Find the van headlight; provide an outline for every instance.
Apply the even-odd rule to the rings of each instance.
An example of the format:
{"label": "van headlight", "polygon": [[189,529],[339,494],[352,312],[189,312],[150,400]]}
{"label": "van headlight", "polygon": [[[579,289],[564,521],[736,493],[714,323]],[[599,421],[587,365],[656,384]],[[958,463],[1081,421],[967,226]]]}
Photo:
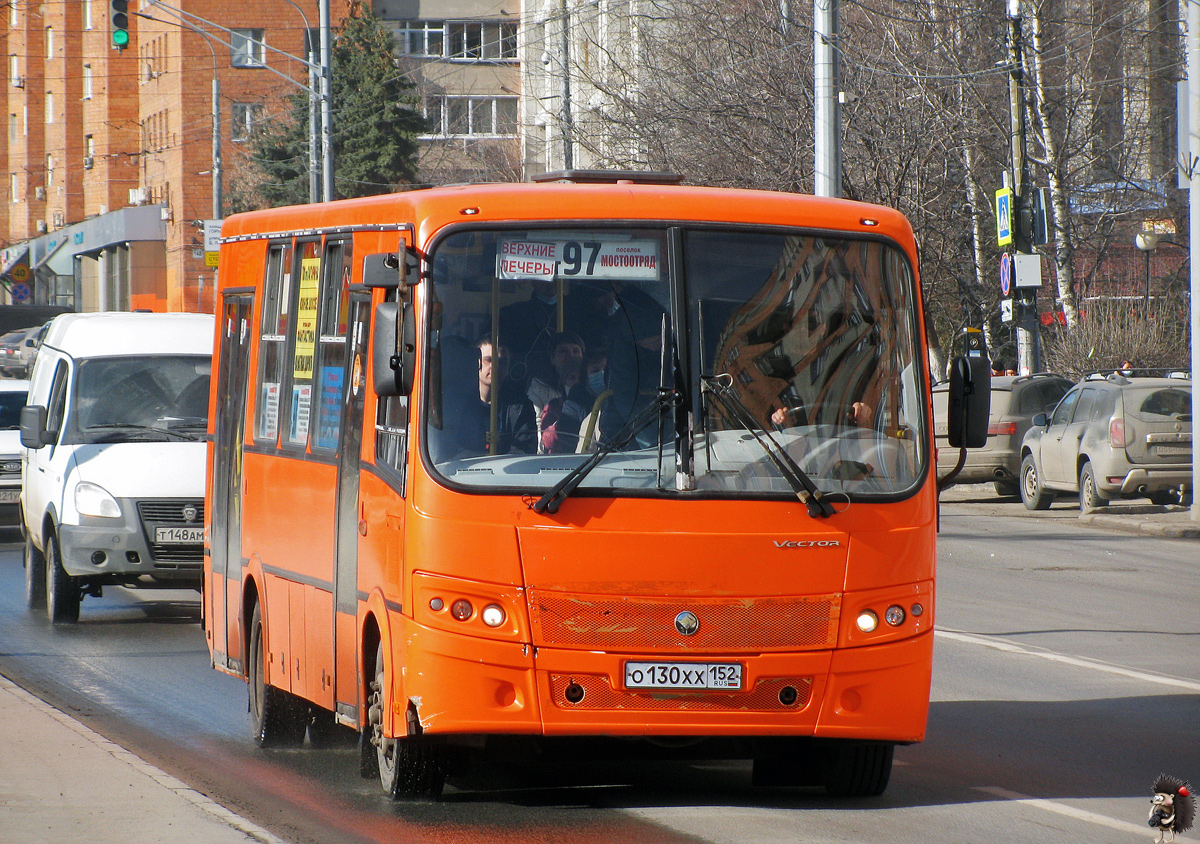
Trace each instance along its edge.
{"label": "van headlight", "polygon": [[76,485],[74,492],[74,500],[76,509],[81,515],[86,516],[109,518],[121,518],[121,510],[116,500],[105,489],[91,482],[81,482]]}

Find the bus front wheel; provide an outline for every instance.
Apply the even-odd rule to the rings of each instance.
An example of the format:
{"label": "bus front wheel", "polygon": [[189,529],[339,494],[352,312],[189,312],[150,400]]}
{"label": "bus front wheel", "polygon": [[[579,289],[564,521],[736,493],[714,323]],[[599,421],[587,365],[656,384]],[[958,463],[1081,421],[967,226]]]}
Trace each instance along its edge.
{"label": "bus front wheel", "polygon": [[445,746],[420,734],[396,738],[385,737],[383,727],[383,714],[386,703],[386,681],[382,646],[376,653],[374,681],[371,686],[369,713],[371,738],[381,783],[385,794],[393,800],[410,799],[437,799],[442,793],[446,775]]}
{"label": "bus front wheel", "polygon": [[307,725],[307,707],[288,693],[267,684],[265,672],[263,629],[261,606],[256,606],[252,615],[249,660],[249,708],[253,724],[255,740],[260,747],[297,747],[303,742]]}
{"label": "bus front wheel", "polygon": [[828,766],[824,769],[823,784],[830,795],[841,797],[860,797],[877,796],[883,793],[888,784],[893,763],[894,745],[890,743],[845,743],[832,748]]}

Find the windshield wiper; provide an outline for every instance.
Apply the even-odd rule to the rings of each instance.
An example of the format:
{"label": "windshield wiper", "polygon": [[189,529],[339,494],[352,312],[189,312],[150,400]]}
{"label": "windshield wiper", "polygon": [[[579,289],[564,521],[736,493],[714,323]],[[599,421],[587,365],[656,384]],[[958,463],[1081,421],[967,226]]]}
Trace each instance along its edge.
{"label": "windshield wiper", "polygon": [[702,391],[713,396],[737,423],[748,430],[763,449],[800,500],[805,504],[810,517],[828,517],[836,512],[823,494],[809,477],[774,438],[754,417],[732,390],[732,378],[727,374],[723,375],[701,377]]}
{"label": "windshield wiper", "polygon": [[85,435],[95,431],[101,431],[108,432],[94,437],[96,442],[100,442],[126,434],[141,436],[148,434],[160,435],[166,438],[187,441],[197,441],[197,434],[180,431],[144,425],[120,423],[121,424],[97,425],[86,426],[82,431]]}
{"label": "windshield wiper", "polygon": [[613,439],[603,445],[586,460],[577,466],[530,506],[535,512],[556,513],[562,503],[602,459],[627,445],[652,421],[657,421],[660,426],[666,411],[678,404],[679,396],[676,390],[660,387],[656,398],[626,423]]}

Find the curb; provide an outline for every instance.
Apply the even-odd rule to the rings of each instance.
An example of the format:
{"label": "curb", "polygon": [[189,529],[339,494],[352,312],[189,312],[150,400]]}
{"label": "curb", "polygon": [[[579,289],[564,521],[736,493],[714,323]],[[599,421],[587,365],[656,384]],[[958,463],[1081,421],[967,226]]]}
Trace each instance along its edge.
{"label": "curb", "polygon": [[1182,520],[1176,521],[1167,521],[1151,519],[1128,515],[1112,515],[1094,512],[1080,515],[1079,519],[1081,523],[1133,532],[1176,538],[1200,539],[1200,522]]}

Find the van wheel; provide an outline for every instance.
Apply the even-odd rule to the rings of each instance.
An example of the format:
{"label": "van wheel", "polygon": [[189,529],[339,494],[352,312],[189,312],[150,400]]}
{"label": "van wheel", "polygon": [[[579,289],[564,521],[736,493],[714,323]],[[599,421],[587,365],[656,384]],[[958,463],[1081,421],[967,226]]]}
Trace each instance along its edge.
{"label": "van wheel", "polygon": [[1108,505],[1108,499],[1102,497],[1097,487],[1093,467],[1089,461],[1082,467],[1079,478],[1079,497],[1081,514]]}
{"label": "van wheel", "polygon": [[1032,454],[1024,456],[1020,470],[1020,493],[1023,504],[1028,510],[1045,510],[1049,508],[1053,498],[1052,494],[1046,491],[1042,486],[1036,464]]}
{"label": "van wheel", "polygon": [[46,542],[45,564],[46,578],[46,605],[48,618],[55,624],[73,624],[78,622],[82,593],[75,579],[68,575],[62,565],[59,545],[55,536],[51,533]]}
{"label": "van wheel", "polygon": [[31,535],[27,534],[25,538],[24,554],[25,587],[27,608],[34,610],[40,610],[46,607],[46,588],[47,584],[45,559],[42,553],[33,543]]}
{"label": "van wheel", "polygon": [[893,763],[894,745],[889,743],[873,744],[860,744],[848,743],[838,747],[832,752],[829,767],[825,770],[824,787],[830,795],[841,797],[858,797],[877,796],[883,793],[888,784]]}
{"label": "van wheel", "polygon": [[375,679],[371,686],[369,714],[372,732],[371,741],[375,748],[380,780],[385,794],[393,800],[408,799],[437,799],[442,793],[446,774],[445,746],[422,735],[411,735],[399,738],[385,738],[382,723],[384,710],[386,681],[382,645],[376,654]]}
{"label": "van wheel", "polygon": [[303,742],[307,725],[307,707],[288,693],[266,683],[261,607],[257,605],[252,613],[249,668],[249,709],[253,725],[255,741],[261,747],[299,747]]}

